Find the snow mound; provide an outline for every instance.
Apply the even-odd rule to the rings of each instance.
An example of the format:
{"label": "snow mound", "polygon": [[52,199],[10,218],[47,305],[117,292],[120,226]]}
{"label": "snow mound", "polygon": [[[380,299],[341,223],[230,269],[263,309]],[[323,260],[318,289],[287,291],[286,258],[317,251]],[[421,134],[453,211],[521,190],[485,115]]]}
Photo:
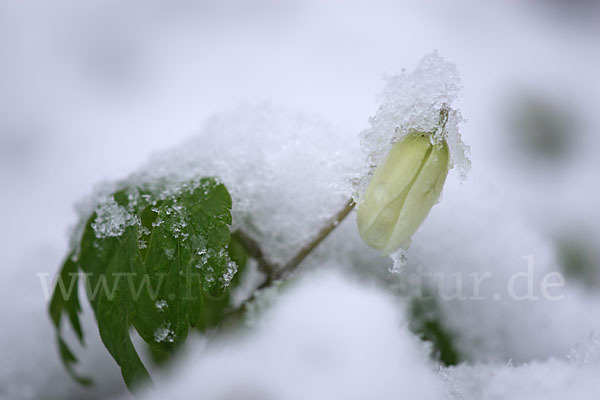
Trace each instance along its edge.
{"label": "snow mound", "polygon": [[[248,335],[238,340],[232,339],[203,351],[189,351],[193,356],[175,369],[166,384],[151,395],[147,400],[179,397],[221,399],[235,398],[258,399],[364,399],[368,398],[387,399],[408,398],[441,399],[441,386],[433,366],[429,364],[427,353],[422,345],[405,327],[406,322],[398,311],[398,305],[392,298],[375,288],[356,284],[340,274],[328,272],[309,276],[283,293],[276,305],[264,315],[263,323],[258,325]],[[324,265],[325,271],[336,266]]]}
{"label": "snow mound", "polygon": [[600,297],[593,293],[586,293],[576,281],[564,276],[562,285],[544,287],[549,282],[557,283],[562,270],[559,264],[551,241],[530,226],[510,205],[498,188],[477,174],[472,174],[465,184],[449,181],[445,188],[444,199],[433,210],[413,239],[412,245],[408,252],[408,263],[399,279],[421,276],[423,285],[411,287],[406,281],[404,285],[416,301],[423,297],[421,290],[434,296],[439,304],[442,323],[453,335],[460,353],[471,362],[505,362],[512,359],[516,364],[566,355],[573,343],[584,341],[591,332],[598,332],[600,328],[597,313]]}
{"label": "snow mound", "polygon": [[[358,151],[354,152],[352,142],[358,142],[354,137],[338,133],[317,118],[293,113],[273,106],[242,107],[211,118],[198,135],[179,146],[157,154],[139,169],[121,182],[99,185],[96,191],[78,207],[83,220],[95,210],[99,216],[97,234],[104,236],[120,232],[131,220],[123,208],[110,205],[109,196],[117,188],[125,186],[149,185],[170,186],[167,191],[175,191],[186,182],[203,177],[212,176],[225,184],[232,197],[233,230],[241,229],[261,245],[267,258],[274,264],[283,264],[317,233],[343,206],[352,194],[351,172],[355,167]],[[81,231],[80,227],[74,235],[76,239]]]}
{"label": "snow mound", "polygon": [[535,362],[515,367],[510,363],[502,365],[494,364],[465,365],[441,369],[440,374],[444,388],[445,400],[487,400],[498,399],[529,400],[595,399],[600,389],[600,381],[598,377],[600,373],[600,364],[598,358],[598,338],[592,336],[589,341],[576,346],[580,355],[588,361],[582,363],[578,360],[567,360],[553,358],[545,362]]}

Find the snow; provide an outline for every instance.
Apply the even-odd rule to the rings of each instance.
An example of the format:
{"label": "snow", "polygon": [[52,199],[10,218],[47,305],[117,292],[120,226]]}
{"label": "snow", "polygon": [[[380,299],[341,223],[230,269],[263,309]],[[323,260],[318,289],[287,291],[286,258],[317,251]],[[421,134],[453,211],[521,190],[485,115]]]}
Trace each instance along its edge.
{"label": "snow", "polygon": [[336,265],[327,265],[323,272],[294,283],[266,312],[250,334],[238,340],[215,343],[203,351],[197,351],[198,346],[191,344],[185,352],[190,355],[167,377],[169,383],[145,399],[188,397],[198,397],[214,399],[231,398],[292,399],[329,399],[333,398],[356,399],[374,398],[383,399],[397,399],[399,394],[408,398],[439,399],[442,393],[435,366],[428,360],[426,348],[406,329],[406,321],[396,300],[376,288],[360,285],[339,273],[329,272]]}
{"label": "snow", "polygon": [[[462,120],[460,113],[454,108],[460,88],[460,80],[457,65],[447,62],[435,52],[422,58],[413,71],[387,77],[387,83],[380,97],[380,104],[375,115],[369,118],[370,127],[361,133],[361,144],[366,155],[367,169],[372,170],[382,162],[389,153],[393,145],[409,134],[415,132],[432,132],[431,141],[435,143],[445,140],[449,144],[451,166],[456,166],[464,179],[470,167],[470,162],[468,158],[469,147],[462,142],[458,127]],[[358,191],[360,195],[368,183],[369,174],[362,178],[364,187]],[[446,117],[441,115],[442,111],[447,111]]]}
{"label": "snow", "polygon": [[[444,198],[433,210],[419,231],[415,234],[412,247],[408,250],[408,264],[405,268],[404,278],[417,275],[431,274],[423,279],[423,286],[436,294],[440,301],[442,321],[456,336],[460,351],[471,361],[510,360],[524,362],[535,359],[542,360],[559,355],[563,356],[574,343],[584,341],[590,333],[600,331],[600,322],[596,316],[600,297],[594,293],[584,293],[579,285],[567,278],[563,287],[547,288],[547,297],[542,290],[542,284],[548,274],[563,274],[551,242],[516,214],[502,193],[478,174],[472,174],[467,183],[460,185],[450,180],[446,186]],[[415,299],[421,294],[413,288]],[[546,278],[548,282],[554,282],[554,278]],[[526,298],[531,287],[531,297]],[[476,286],[475,280],[482,282]]]}
{"label": "snow", "polygon": [[[232,11],[229,3],[165,9],[159,2],[17,2],[2,4],[0,90],[0,208],[3,278],[1,282],[0,399],[114,398],[126,394],[116,366],[100,342],[88,305],[83,301],[86,348],[74,347],[81,361],[78,369],[98,382],[92,389],[83,389],[69,378],[59,360],[38,272],[50,280],[69,247],[65,229],[77,220],[71,206],[99,181],[115,181],[135,172],[150,177],[173,173],[178,178],[216,173],[233,191],[235,225],[265,245],[268,259],[282,264],[353,194],[365,157],[356,134],[364,131],[374,163],[392,142],[369,142],[372,127],[383,127],[391,140],[412,122],[398,117],[410,105],[389,103],[386,94],[414,93],[422,106],[450,102],[469,120],[460,124],[462,136],[471,147],[472,168],[465,183],[450,175],[441,200],[417,233],[401,270],[391,275],[392,261],[361,243],[352,215],[301,265],[306,278],[288,293],[278,287],[259,298],[245,335],[227,339],[206,351],[194,341],[184,353],[197,360],[176,362],[177,372],[156,381],[163,393],[204,395],[194,380],[205,382],[202,389],[217,394],[236,385],[289,398],[312,389],[331,398],[373,391],[385,398],[487,399],[512,398],[586,399],[598,397],[598,351],[589,335],[598,331],[598,286],[585,287],[565,273],[565,286],[550,289],[564,300],[543,299],[540,289],[545,275],[564,271],[555,253],[554,235],[566,229],[588,236],[593,249],[598,248],[598,133],[598,54],[596,50],[599,24],[561,18],[550,11],[568,2],[518,4],[510,2],[405,2],[292,2],[284,6],[267,1],[249,10]],[[581,124],[568,137],[573,154],[565,159],[532,164],[533,154],[511,141],[502,120],[503,107],[525,89],[574,109]],[[410,319],[403,309],[420,296],[407,281],[421,273],[444,273],[445,279],[423,283],[438,299],[440,320],[468,364],[439,370],[404,324]],[[510,299],[505,286],[515,273],[527,272],[529,255],[533,255],[535,301]],[[493,274],[480,287],[483,300],[443,299],[454,293],[455,273],[465,278],[470,296],[473,289],[468,273]],[[439,99],[431,89],[441,81],[420,79],[423,86],[409,86],[419,75],[440,72],[450,84]],[[124,216],[99,229],[112,236],[130,222]],[[391,77],[380,101],[375,100],[384,70],[395,75],[404,67],[409,71]],[[417,60],[436,47],[440,52],[420,66]],[[455,67],[440,60],[440,56],[457,64],[462,80],[461,97]],[[96,196],[93,203],[81,203],[85,215],[99,204]],[[569,11],[584,10],[584,2],[569,2]],[[308,276],[327,269],[340,271],[331,276]],[[516,293],[523,294],[528,282],[519,278]],[[461,151],[453,151],[458,173],[461,165]],[[266,99],[279,106],[252,106]],[[316,365],[320,353],[327,357],[325,366]],[[249,371],[248,380],[234,374]],[[600,13],[586,12],[591,21]],[[257,362],[270,374],[262,375]],[[148,162],[149,154],[162,151]]]}
{"label": "snow", "polygon": [[245,106],[215,116],[203,127],[198,135],[175,148],[155,155],[150,162],[141,167],[139,177],[134,174],[135,179],[149,180],[153,177],[167,177],[175,182],[201,176],[214,176],[224,183],[230,192],[233,202],[232,212],[233,218],[232,230],[240,229],[265,248],[265,257],[274,264],[283,264],[317,233],[345,203],[352,194],[351,172],[355,171],[352,146],[346,147],[346,143],[357,140],[355,135],[335,131],[318,118],[295,113],[279,107],[263,105],[259,106]]}
{"label": "snow", "polygon": [[157,309],[162,311],[163,310],[167,307],[168,307],[168,303],[164,300],[161,299],[156,301],[155,305]]}
{"label": "snow", "polygon": [[[159,198],[186,188],[177,187],[204,176],[215,176],[226,185],[233,199],[233,229],[240,229],[265,248],[265,256],[275,264],[283,264],[317,233],[356,191],[368,183],[374,166],[382,162],[393,144],[411,132],[434,132],[431,141],[448,141],[451,152],[451,161],[464,177],[469,167],[468,148],[461,140],[458,128],[461,118],[458,112],[451,108],[458,95],[459,84],[456,66],[443,60],[436,52],[424,57],[412,73],[388,77],[380,106],[370,121],[371,127],[361,134],[361,146],[366,154],[367,168],[357,168],[355,147],[347,143],[356,142],[356,136],[337,132],[321,120],[268,105],[253,107],[248,106],[213,117],[194,138],[173,149],[156,155],[123,182],[136,186],[156,182],[158,187],[166,186]],[[96,208],[97,217],[93,225],[98,237],[117,236],[128,226],[139,222],[111,199],[110,192],[94,192],[88,200],[92,205],[97,197],[101,199]],[[137,192],[129,193],[132,206],[143,200]],[[448,111],[447,120],[440,128],[440,110]],[[172,212],[178,215],[183,211],[174,206]],[[101,190],[116,186],[106,183]],[[309,191],[302,182],[310,184]]]}
{"label": "snow", "polygon": [[219,278],[221,283],[222,287],[228,287],[231,281],[237,272],[238,270],[238,266],[233,260],[229,260],[227,263],[227,267],[224,274]]}
{"label": "snow", "polygon": [[163,377],[165,385],[144,399],[194,396],[213,399],[232,398],[303,399],[329,399],[334,398],[359,399],[370,398],[395,399],[399,397],[446,400],[537,399],[593,399],[600,388],[600,366],[598,337],[592,336],[574,348],[577,356],[551,358],[546,361],[514,365],[510,363],[481,363],[439,368],[428,358],[428,348],[408,331],[404,303],[384,293],[374,285],[359,284],[338,272],[326,272],[338,269],[335,265],[325,265],[325,270],[297,282],[270,305],[261,318],[261,322],[240,338],[226,338],[205,348],[203,342],[189,344],[185,357],[176,368]]}
{"label": "snow", "polygon": [[571,348],[567,357],[570,362],[577,365],[600,364],[600,338],[596,334],[592,333],[586,342],[576,344],[576,345]]}
{"label": "snow", "polygon": [[407,262],[407,253],[405,249],[401,248],[395,252],[389,255],[392,261],[392,265],[387,269],[391,273],[400,273]]}
{"label": "snow", "polygon": [[[96,237],[100,238],[113,237],[117,237],[123,234],[128,226],[132,226],[140,223],[136,217],[130,213],[125,207],[121,206],[111,197],[106,197],[101,199],[96,209],[97,216],[91,225],[95,233]],[[75,237],[73,240],[77,240]]]}
{"label": "snow", "polygon": [[154,333],[154,340],[157,342],[166,342],[173,343],[175,339],[175,336],[173,331],[172,331],[170,323],[167,323],[165,326],[157,328]]}
{"label": "snow", "polygon": [[[164,198],[173,193],[187,189],[188,182],[204,177],[215,177],[227,187],[233,200],[232,214],[233,218],[232,231],[240,229],[265,248],[265,257],[275,265],[283,264],[317,233],[346,202],[352,196],[354,175],[357,170],[355,160],[357,153],[356,134],[337,132],[320,119],[266,104],[258,106],[244,106],[215,116],[208,121],[196,136],[173,148],[153,155],[150,160],[120,181],[100,184],[78,206],[80,221],[73,231],[71,242],[76,243],[81,234],[81,225],[94,210],[98,214],[93,224],[97,237],[119,236],[128,225],[139,223],[130,210],[116,204],[111,194],[117,188],[146,185],[159,191],[158,198]],[[144,199],[134,190],[130,195],[129,209],[142,202],[156,202],[156,198]],[[231,273],[221,279],[225,284],[231,279],[235,269],[231,266]],[[174,206],[169,212],[180,214],[184,211]],[[174,225],[175,237],[178,227]],[[160,219],[152,224],[161,224]]]}
{"label": "snow", "polygon": [[519,366],[490,364],[472,366],[466,365],[441,370],[441,375],[447,400],[480,400],[503,399],[507,398],[520,400],[537,399],[557,400],[562,399],[591,399],[596,397],[600,387],[600,382],[597,377],[600,372],[600,366],[599,362],[584,364],[580,364],[557,358],[553,358],[543,363],[533,362]]}

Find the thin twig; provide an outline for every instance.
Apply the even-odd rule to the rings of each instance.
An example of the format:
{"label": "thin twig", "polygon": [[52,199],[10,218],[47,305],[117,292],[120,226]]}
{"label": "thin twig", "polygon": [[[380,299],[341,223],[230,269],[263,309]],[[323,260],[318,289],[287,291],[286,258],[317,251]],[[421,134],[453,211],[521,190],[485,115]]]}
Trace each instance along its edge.
{"label": "thin twig", "polygon": [[[267,276],[266,280],[256,289],[254,293],[271,286],[276,282],[285,279],[295,271],[300,264],[330,233],[343,221],[356,205],[353,199],[349,199],[342,209],[334,217],[329,223],[320,230],[314,239],[302,248],[281,268],[276,268],[265,259],[264,255],[259,246],[255,241],[240,231],[237,232],[238,237],[251,256],[256,259],[261,269]],[[254,300],[255,295],[253,294],[236,308],[227,312],[223,319],[221,326],[231,325],[231,323],[239,318],[243,313],[247,304]]]}
{"label": "thin twig", "polygon": [[251,257],[257,261],[259,270],[265,274],[266,276],[270,276],[276,271],[277,267],[273,265],[265,258],[263,253],[260,247],[257,242],[241,230],[235,232],[236,238],[240,241],[242,245]]}
{"label": "thin twig", "polygon": [[330,223],[322,228],[313,240],[302,248],[298,252],[290,261],[281,268],[276,270],[270,278],[275,281],[287,278],[298,266],[346,217],[352,210],[355,206],[355,203],[353,199],[349,199],[343,208],[343,209],[338,212]]}

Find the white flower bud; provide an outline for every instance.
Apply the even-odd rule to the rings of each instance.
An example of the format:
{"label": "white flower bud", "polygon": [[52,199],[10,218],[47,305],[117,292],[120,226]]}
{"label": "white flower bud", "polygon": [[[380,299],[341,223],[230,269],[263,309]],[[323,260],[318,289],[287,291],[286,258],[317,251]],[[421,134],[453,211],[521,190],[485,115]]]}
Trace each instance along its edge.
{"label": "white flower bud", "polygon": [[386,159],[376,169],[357,211],[359,232],[363,240],[372,247],[380,250],[385,254],[389,254],[401,247],[408,245],[409,239],[422,223],[440,196],[449,168],[449,149],[445,140],[435,144],[431,143],[430,134],[425,133],[409,134],[393,146]]}

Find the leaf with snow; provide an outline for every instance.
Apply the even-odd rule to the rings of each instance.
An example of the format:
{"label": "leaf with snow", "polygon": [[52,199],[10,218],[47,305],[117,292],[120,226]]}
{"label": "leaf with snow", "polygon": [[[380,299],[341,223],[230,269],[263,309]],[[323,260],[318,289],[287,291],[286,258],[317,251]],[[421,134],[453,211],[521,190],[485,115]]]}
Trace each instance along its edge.
{"label": "leaf with snow", "polygon": [[[125,382],[130,389],[150,377],[130,339],[129,330],[132,325],[144,340],[157,350],[170,352],[186,339],[190,325],[205,329],[218,323],[228,303],[228,289],[239,265],[234,260],[243,261],[237,248],[232,260],[228,247],[231,238],[228,226],[231,222],[231,199],[224,185],[210,177],[177,185],[145,184],[132,188],[127,186],[101,199],[85,226],[78,251],[71,254],[64,263],[50,305],[50,314],[59,333],[58,337],[62,358],[71,374],[77,377],[72,368],[76,359],[60,335],[61,315],[66,312],[79,339],[83,344],[83,336],[78,317],[80,309],[77,294],[78,272],[85,274],[87,294],[95,314],[102,341],[120,367]],[[74,287],[70,293],[65,288]]]}

